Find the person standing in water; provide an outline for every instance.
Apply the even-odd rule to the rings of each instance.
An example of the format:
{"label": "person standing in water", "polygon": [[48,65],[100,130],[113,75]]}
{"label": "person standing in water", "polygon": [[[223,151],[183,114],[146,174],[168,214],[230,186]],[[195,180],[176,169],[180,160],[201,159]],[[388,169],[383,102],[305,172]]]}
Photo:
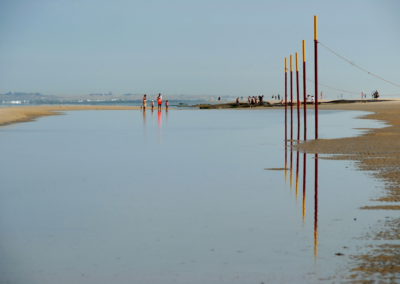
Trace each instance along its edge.
{"label": "person standing in water", "polygon": [[147,104],[147,94],[144,94],[143,97],[142,104],[143,110],[146,110]]}
{"label": "person standing in water", "polygon": [[157,98],[158,106],[158,111],[161,111],[162,109],[162,97],[161,93],[159,93]]}
{"label": "person standing in water", "polygon": [[166,99],[165,104],[166,111],[168,111],[169,105],[169,100],[167,100]]}
{"label": "person standing in water", "polygon": [[154,100],[152,100],[151,103],[151,110],[154,111]]}

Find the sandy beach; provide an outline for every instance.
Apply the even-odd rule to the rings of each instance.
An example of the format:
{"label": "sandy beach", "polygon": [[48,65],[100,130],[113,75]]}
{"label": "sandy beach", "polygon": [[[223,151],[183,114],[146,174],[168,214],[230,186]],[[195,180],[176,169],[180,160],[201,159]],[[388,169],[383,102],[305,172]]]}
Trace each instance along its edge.
{"label": "sandy beach", "polygon": [[129,106],[105,106],[75,105],[49,105],[47,106],[26,106],[8,107],[0,108],[0,125],[6,125],[14,123],[32,121],[38,118],[43,116],[56,115],[60,115],[64,111],[91,110],[137,110],[141,107]]}

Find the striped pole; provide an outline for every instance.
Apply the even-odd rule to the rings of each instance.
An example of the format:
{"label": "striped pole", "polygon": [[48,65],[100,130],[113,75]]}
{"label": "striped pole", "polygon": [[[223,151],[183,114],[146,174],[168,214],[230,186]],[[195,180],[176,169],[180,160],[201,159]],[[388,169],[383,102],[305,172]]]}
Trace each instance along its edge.
{"label": "striped pole", "polygon": [[293,140],[293,58],[291,54],[290,57],[290,101],[291,119],[291,140]]}
{"label": "striped pole", "polygon": [[299,63],[298,52],[295,53],[296,61],[296,82],[297,100],[297,139],[299,142],[300,138],[300,104],[301,104],[300,100],[299,89]]}
{"label": "striped pole", "polygon": [[285,87],[285,125],[285,180],[286,178],[287,160],[287,59],[285,56],[284,61],[284,69]]}
{"label": "striped pole", "polygon": [[315,72],[314,70],[315,76],[315,125],[315,139],[318,139],[318,16],[314,16],[314,64]]}
{"label": "striped pole", "polygon": [[307,139],[307,103],[306,84],[306,41],[304,40],[302,41],[303,45],[303,87],[303,95],[304,119],[304,141],[308,140]]}
{"label": "striped pole", "polygon": [[284,68],[285,86],[285,144],[287,141],[287,59],[285,56],[284,61]]}

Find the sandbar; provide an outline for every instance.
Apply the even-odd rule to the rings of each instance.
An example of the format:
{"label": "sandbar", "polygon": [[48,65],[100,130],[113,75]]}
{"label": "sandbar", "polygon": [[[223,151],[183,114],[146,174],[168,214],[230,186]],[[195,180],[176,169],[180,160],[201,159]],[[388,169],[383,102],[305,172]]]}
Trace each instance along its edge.
{"label": "sandbar", "polygon": [[91,110],[137,110],[141,108],[137,106],[107,106],[85,105],[42,105],[40,106],[26,106],[4,107],[0,107],[0,125],[6,125],[21,122],[25,122],[32,121],[38,118],[43,116],[58,115],[63,114],[63,111]]}

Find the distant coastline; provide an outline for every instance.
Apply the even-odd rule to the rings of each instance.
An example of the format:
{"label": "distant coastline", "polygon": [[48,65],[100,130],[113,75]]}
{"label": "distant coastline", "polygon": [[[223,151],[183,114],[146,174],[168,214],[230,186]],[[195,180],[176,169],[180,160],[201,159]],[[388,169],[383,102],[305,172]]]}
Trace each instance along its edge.
{"label": "distant coastline", "polygon": [[[90,104],[54,104],[32,105],[20,105],[4,106],[0,107],[0,126],[7,125],[15,123],[32,121],[42,116],[59,115],[64,111],[91,110],[139,110],[141,109],[140,105],[110,104]],[[187,104],[179,104],[175,106],[184,108],[186,107],[204,109],[257,109],[280,108],[285,107],[280,101],[268,101],[261,105],[255,105],[251,106],[246,103],[242,103],[238,104],[234,103],[196,104],[191,105]],[[383,100],[334,100],[330,101],[324,101],[320,103],[322,109],[326,106],[337,106],[339,107],[349,105],[375,105],[381,102],[390,102]],[[313,108],[313,104],[308,102],[309,107]]]}

